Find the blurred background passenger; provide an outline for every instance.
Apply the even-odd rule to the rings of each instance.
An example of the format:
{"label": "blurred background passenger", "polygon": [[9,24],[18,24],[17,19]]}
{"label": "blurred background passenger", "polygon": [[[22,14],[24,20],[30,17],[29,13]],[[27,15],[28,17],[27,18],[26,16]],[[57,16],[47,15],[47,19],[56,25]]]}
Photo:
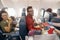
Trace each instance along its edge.
{"label": "blurred background passenger", "polygon": [[53,25],[53,26],[59,30],[60,30],[60,9],[58,9],[57,13],[58,11],[57,16],[58,17],[53,18],[49,24]]}
{"label": "blurred background passenger", "polygon": [[50,23],[52,18],[53,18],[52,10],[53,9],[49,8],[46,10],[49,15],[49,21]]}
{"label": "blurred background passenger", "polygon": [[57,13],[52,13],[53,17],[52,19],[56,17],[57,17]]}
{"label": "blurred background passenger", "polygon": [[12,29],[11,27],[12,30],[10,31],[14,31],[15,28],[17,24],[16,20],[14,16],[12,16],[10,17],[12,21],[11,25]]}
{"label": "blurred background passenger", "polygon": [[52,19],[50,23],[49,21],[49,24],[54,26],[56,29],[55,28],[56,33],[58,33],[60,37],[60,10],[59,8],[57,12],[59,13],[55,14],[57,13],[53,13],[54,17]]}

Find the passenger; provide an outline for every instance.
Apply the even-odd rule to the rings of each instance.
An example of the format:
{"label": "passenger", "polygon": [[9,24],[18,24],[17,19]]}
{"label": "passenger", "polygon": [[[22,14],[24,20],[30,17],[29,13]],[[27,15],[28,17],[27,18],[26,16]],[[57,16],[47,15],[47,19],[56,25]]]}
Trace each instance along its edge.
{"label": "passenger", "polygon": [[57,17],[57,13],[51,13],[53,14],[53,18],[56,17]]}
{"label": "passenger", "polygon": [[49,24],[53,25],[54,27],[55,25],[55,29],[56,27],[59,31],[60,29],[60,14],[58,10],[57,16],[53,18]]}
{"label": "passenger", "polygon": [[26,24],[28,31],[28,32],[33,31],[31,33],[33,34],[36,29],[40,30],[40,28],[36,28],[34,25],[34,21],[33,16],[34,12],[32,6],[29,6],[27,9],[27,13],[26,20]]}
{"label": "passenger", "polygon": [[0,27],[1,27],[3,32],[10,32],[11,30],[11,25],[10,24],[12,23],[11,19],[8,18],[8,13],[5,11],[1,11],[0,14]]}
{"label": "passenger", "polygon": [[17,24],[16,20],[14,16],[9,17],[12,19],[11,27],[11,31],[15,31],[14,30]]}
{"label": "passenger", "polygon": [[34,25],[33,13],[34,15],[32,6],[29,6],[27,9],[27,11],[26,22],[28,30],[35,30]]}
{"label": "passenger", "polygon": [[49,8],[46,10],[49,15],[49,21],[50,23],[52,18],[53,18],[52,10],[53,9]]}
{"label": "passenger", "polygon": [[17,22],[16,21],[15,17],[13,16],[9,17],[12,19],[12,26],[15,27],[16,27]]}

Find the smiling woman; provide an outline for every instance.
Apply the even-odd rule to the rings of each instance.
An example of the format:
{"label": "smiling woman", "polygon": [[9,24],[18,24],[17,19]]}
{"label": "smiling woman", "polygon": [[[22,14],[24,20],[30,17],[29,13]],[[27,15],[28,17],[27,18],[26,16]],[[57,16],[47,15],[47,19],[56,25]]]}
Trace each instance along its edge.
{"label": "smiling woman", "polygon": [[[6,19],[8,19],[8,13],[5,11],[1,11],[0,14],[1,17],[0,18],[1,19],[0,22],[0,26],[3,32],[10,32],[11,27],[10,23],[11,25],[11,21]],[[8,22],[7,23],[7,21],[8,21]]]}

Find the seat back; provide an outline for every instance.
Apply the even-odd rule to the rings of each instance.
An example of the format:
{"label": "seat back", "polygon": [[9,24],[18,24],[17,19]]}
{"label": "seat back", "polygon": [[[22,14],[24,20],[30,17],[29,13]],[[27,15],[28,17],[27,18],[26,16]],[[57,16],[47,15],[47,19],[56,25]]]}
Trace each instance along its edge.
{"label": "seat back", "polygon": [[0,33],[3,33],[1,26],[0,28]]}
{"label": "seat back", "polygon": [[27,34],[26,23],[26,18],[25,9],[23,9],[22,16],[19,23],[19,34],[22,35],[26,35]]}

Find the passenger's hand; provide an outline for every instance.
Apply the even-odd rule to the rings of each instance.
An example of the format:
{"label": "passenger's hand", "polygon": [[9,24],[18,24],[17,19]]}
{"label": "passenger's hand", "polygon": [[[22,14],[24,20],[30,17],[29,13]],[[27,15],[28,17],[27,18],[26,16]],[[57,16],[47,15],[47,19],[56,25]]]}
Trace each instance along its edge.
{"label": "passenger's hand", "polygon": [[10,27],[5,27],[5,31],[7,32],[10,32]]}
{"label": "passenger's hand", "polygon": [[49,26],[50,28],[54,28],[55,30],[55,27],[53,26]]}
{"label": "passenger's hand", "polygon": [[53,26],[53,23],[52,22],[48,22],[48,24]]}
{"label": "passenger's hand", "polygon": [[29,35],[31,36],[34,35],[35,31],[36,30],[30,30],[28,34]]}
{"label": "passenger's hand", "polygon": [[8,23],[12,24],[10,23],[12,23],[12,19],[10,18],[8,18]]}
{"label": "passenger's hand", "polygon": [[36,26],[33,27],[35,28],[40,28],[40,26],[38,25]]}
{"label": "passenger's hand", "polygon": [[48,26],[50,25],[46,22],[41,24],[45,25],[43,26]]}

